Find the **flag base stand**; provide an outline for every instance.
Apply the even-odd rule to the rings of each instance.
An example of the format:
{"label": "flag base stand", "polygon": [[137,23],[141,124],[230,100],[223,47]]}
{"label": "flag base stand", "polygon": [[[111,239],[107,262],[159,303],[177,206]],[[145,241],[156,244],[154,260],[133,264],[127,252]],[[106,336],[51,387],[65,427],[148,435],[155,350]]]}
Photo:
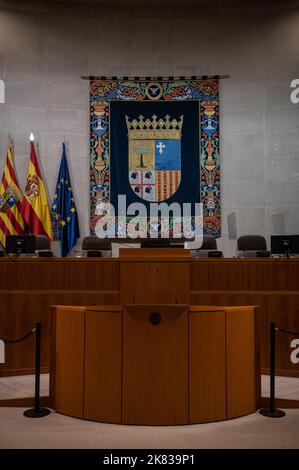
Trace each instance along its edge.
{"label": "flag base stand", "polygon": [[23,414],[25,417],[33,418],[37,418],[46,416],[50,414],[51,412],[50,410],[46,408],[42,408],[38,410],[37,410],[34,408],[33,408],[25,411]]}
{"label": "flag base stand", "polygon": [[259,410],[259,412],[260,414],[267,417],[278,418],[284,417],[286,414],[285,412],[279,409],[276,409],[272,410],[269,408],[263,408]]}

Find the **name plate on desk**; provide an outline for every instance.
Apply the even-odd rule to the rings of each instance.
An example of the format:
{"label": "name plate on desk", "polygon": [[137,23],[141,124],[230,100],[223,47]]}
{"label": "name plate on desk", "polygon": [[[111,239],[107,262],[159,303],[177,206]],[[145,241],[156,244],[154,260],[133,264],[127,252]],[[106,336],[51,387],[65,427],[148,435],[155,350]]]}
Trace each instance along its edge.
{"label": "name plate on desk", "polygon": [[122,258],[184,258],[191,259],[191,249],[171,248],[147,248],[133,249],[127,248],[125,249],[119,249],[119,257]]}

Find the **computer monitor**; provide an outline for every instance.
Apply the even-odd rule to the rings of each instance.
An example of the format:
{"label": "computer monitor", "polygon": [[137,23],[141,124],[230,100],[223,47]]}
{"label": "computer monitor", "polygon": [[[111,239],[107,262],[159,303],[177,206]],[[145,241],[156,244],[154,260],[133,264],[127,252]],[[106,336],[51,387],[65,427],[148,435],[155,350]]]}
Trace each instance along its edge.
{"label": "computer monitor", "polygon": [[299,254],[299,235],[272,235],[271,238],[271,254],[274,255],[283,255],[288,256],[291,254]]}
{"label": "computer monitor", "polygon": [[6,253],[15,254],[31,254],[35,253],[35,238],[37,238],[33,235],[8,235],[6,238],[6,242],[5,251]]}

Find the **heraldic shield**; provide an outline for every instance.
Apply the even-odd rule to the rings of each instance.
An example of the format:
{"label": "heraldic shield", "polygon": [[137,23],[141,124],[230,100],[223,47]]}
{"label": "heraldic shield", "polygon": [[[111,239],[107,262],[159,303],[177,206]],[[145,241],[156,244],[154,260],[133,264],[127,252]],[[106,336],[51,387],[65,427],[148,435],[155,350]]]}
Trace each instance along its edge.
{"label": "heraldic shield", "polygon": [[141,114],[138,119],[131,120],[126,115],[126,121],[128,132],[129,182],[132,189],[136,195],[145,200],[151,202],[158,202],[163,201],[171,197],[178,189],[181,179],[181,142],[183,119],[183,115],[178,119],[173,119],[168,115],[163,119],[153,115],[151,119],[145,119]]}

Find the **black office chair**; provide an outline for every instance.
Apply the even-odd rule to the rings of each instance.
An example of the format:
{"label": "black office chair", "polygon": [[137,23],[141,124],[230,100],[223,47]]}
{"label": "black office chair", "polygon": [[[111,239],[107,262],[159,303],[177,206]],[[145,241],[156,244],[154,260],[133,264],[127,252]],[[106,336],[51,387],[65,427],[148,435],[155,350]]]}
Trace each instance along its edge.
{"label": "black office chair", "polygon": [[35,238],[35,251],[41,251],[50,250],[51,246],[50,240],[46,236],[42,235],[37,235]]}
{"label": "black office chair", "polygon": [[99,256],[111,254],[110,253],[112,249],[111,240],[110,238],[99,238],[96,236],[88,236],[83,239],[82,246],[82,250],[86,251],[87,252],[87,256]]}
{"label": "black office chair", "polygon": [[51,250],[51,243],[47,236],[42,235],[38,235],[36,236],[35,237],[35,252],[41,257],[52,257],[53,255],[52,251]]}
{"label": "black office chair", "polygon": [[195,257],[222,257],[222,252],[217,250],[217,239],[211,236],[207,236],[203,235],[203,241],[202,245],[199,249],[195,250],[194,249],[194,253]]}
{"label": "black office chair", "polygon": [[258,235],[246,235],[238,238],[237,243],[237,253],[238,257],[269,257],[271,252],[267,251],[267,246],[265,237]]}
{"label": "black office chair", "polygon": [[201,250],[217,250],[217,243],[216,238],[215,238],[211,236],[203,236],[203,241],[202,246],[198,249]]}

